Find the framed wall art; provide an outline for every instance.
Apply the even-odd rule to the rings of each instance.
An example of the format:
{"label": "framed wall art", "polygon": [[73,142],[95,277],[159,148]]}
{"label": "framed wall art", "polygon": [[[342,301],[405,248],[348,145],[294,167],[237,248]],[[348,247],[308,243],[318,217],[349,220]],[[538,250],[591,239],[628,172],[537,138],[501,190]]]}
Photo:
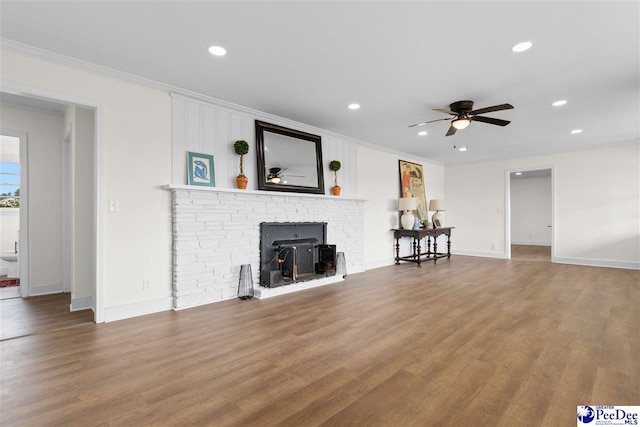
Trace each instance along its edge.
{"label": "framed wall art", "polygon": [[214,187],[215,183],[214,162],[213,155],[190,152],[188,152],[188,185],[201,186],[207,186]]}
{"label": "framed wall art", "polygon": [[399,160],[400,186],[400,197],[415,197],[417,201],[416,217],[420,219],[421,222],[425,224],[429,221],[428,210],[424,181],[423,169],[422,165],[402,160]]}

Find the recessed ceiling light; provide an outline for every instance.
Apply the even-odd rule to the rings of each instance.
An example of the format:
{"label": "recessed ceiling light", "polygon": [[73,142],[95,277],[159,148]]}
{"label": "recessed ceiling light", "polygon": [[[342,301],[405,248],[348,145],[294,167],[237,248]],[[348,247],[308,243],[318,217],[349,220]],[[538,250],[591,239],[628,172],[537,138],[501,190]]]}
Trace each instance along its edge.
{"label": "recessed ceiling light", "polygon": [[354,103],[348,105],[348,108],[352,110],[356,110],[360,108],[360,104]]}
{"label": "recessed ceiling light", "polygon": [[571,134],[578,134],[583,132],[583,130],[581,129],[575,129],[571,131]]}
{"label": "recessed ceiling light", "polygon": [[422,131],[418,132],[418,135],[420,136],[424,136],[428,134],[428,132],[426,131]]}
{"label": "recessed ceiling light", "polygon": [[461,147],[460,146],[459,151],[464,152],[468,150],[468,148],[466,147]]}
{"label": "recessed ceiling light", "polygon": [[525,51],[531,48],[532,47],[532,43],[528,41],[524,42],[522,42],[515,45],[511,48],[512,51],[517,53]]}
{"label": "recessed ceiling light", "polygon": [[218,46],[210,46],[208,49],[209,52],[213,55],[218,56],[222,56],[226,55],[226,49],[222,47]]}
{"label": "recessed ceiling light", "polygon": [[518,176],[522,175],[522,172],[517,172],[514,174]]}
{"label": "recessed ceiling light", "polygon": [[567,100],[558,100],[554,102],[553,101],[552,106],[556,106],[554,107],[565,105],[567,102]]}

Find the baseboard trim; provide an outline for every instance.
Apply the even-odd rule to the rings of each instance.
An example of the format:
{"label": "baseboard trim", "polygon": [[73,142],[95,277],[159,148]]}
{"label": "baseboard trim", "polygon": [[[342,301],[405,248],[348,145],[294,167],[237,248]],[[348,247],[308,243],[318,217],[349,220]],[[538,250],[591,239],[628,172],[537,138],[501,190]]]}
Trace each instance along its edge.
{"label": "baseboard trim", "polygon": [[104,319],[105,323],[151,314],[164,311],[169,311],[173,309],[173,297],[166,297],[157,299],[135,303],[109,307],[104,307]]}
{"label": "baseboard trim", "polygon": [[451,250],[452,255],[459,255],[466,256],[481,257],[492,258],[503,259],[507,259],[506,254],[501,252],[489,252],[477,251],[455,250]]}
{"label": "baseboard trim", "polygon": [[92,309],[95,313],[95,304],[94,299],[91,295],[86,297],[74,298],[71,299],[70,310],[71,312],[89,309]]}
{"label": "baseboard trim", "polygon": [[34,285],[29,286],[29,296],[36,296],[52,294],[60,293],[64,293],[64,288],[62,282],[57,284],[53,284],[41,285],[32,286]]}
{"label": "baseboard trim", "polygon": [[521,241],[512,241],[511,244],[514,245],[536,246],[540,246],[551,247],[551,244],[547,242],[541,242]]}
{"label": "baseboard trim", "polygon": [[640,270],[640,262],[621,261],[609,260],[586,259],[582,258],[560,257],[553,257],[552,262],[556,263],[578,265],[598,267],[617,268],[621,269],[625,269]]}
{"label": "baseboard trim", "polygon": [[395,259],[391,258],[393,259],[378,260],[371,262],[370,262],[365,265],[365,270],[363,271],[380,268],[393,265],[395,264]]}

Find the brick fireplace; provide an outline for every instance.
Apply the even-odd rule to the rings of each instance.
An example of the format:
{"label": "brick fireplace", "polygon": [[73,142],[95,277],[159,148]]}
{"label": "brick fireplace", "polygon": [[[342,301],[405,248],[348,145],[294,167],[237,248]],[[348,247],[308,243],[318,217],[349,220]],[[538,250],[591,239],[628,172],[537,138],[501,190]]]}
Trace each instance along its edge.
{"label": "brick fireplace", "polygon": [[[260,231],[262,223],[314,222],[327,224],[325,242],[335,246],[337,251],[344,252],[349,274],[364,270],[364,200],[331,196],[215,188],[196,188],[189,186],[171,185],[164,187],[173,192],[173,286],[174,308],[179,309],[235,298],[241,264],[251,264],[257,298],[269,296],[269,289],[260,285]],[[303,289],[332,282],[320,279],[278,287],[279,293],[286,293],[288,288]]]}

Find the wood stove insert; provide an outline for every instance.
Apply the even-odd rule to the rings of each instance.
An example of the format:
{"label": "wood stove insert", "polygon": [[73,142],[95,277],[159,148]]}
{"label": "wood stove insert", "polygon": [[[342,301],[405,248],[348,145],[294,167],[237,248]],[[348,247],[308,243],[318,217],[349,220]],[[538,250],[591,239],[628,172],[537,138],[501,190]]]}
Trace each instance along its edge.
{"label": "wood stove insert", "polygon": [[272,288],[303,281],[312,280],[335,275],[336,271],[336,246],[326,244],[327,223],[319,222],[286,222],[282,223],[261,223],[260,242],[260,285]]}

